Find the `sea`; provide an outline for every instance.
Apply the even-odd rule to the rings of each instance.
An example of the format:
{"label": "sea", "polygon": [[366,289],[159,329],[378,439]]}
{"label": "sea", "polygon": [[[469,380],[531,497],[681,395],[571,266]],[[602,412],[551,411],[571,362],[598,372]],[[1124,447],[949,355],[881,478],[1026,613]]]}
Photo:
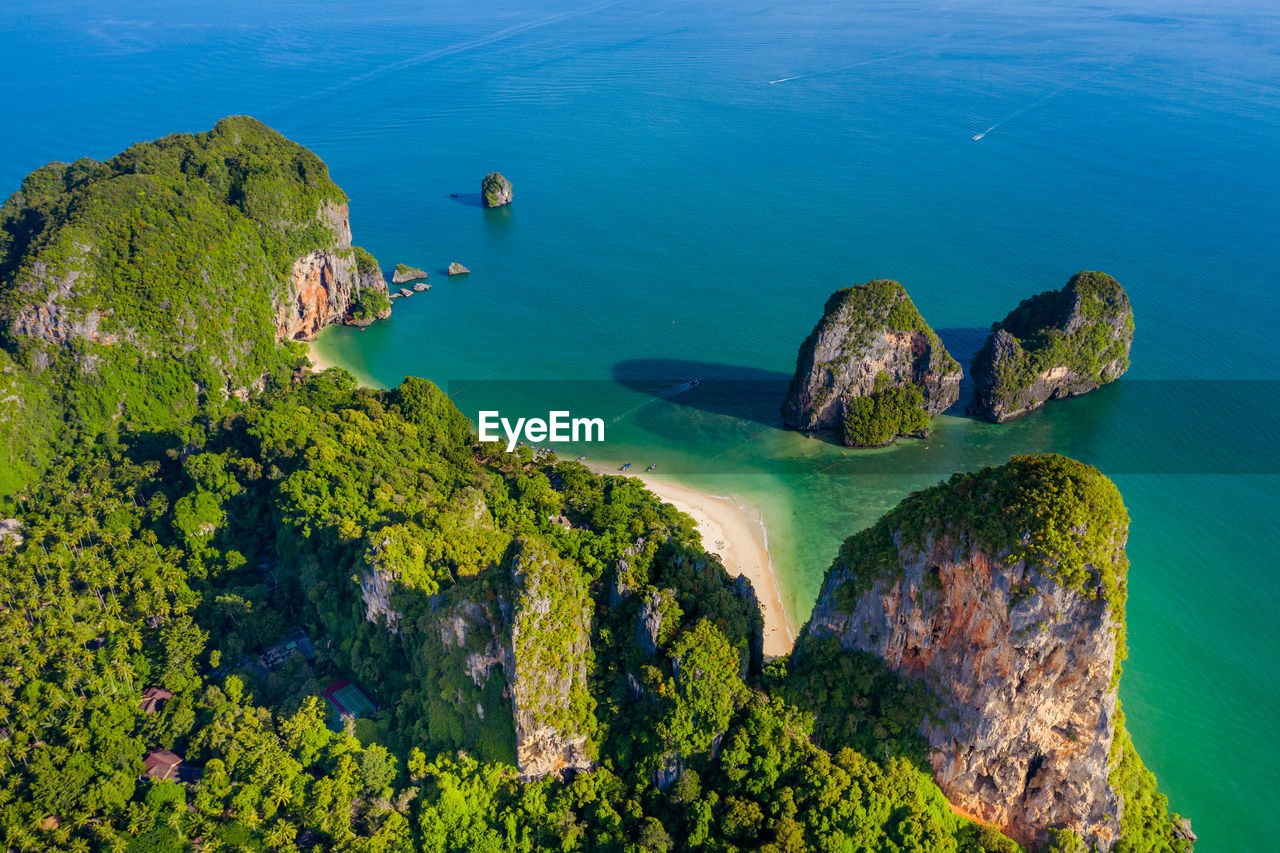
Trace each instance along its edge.
{"label": "sea", "polygon": [[[428,270],[430,290],[396,301],[392,318],[365,329],[329,328],[315,344],[317,354],[377,387],[422,375],[446,389],[469,418],[491,409],[513,419],[563,411],[605,422],[605,441],[561,447],[561,454],[644,469],[737,501],[763,518],[788,618],[803,624],[838,545],[915,490],[1022,452],[1061,452],[1096,465],[1119,485],[1130,514],[1128,646],[1120,695],[1135,742],[1176,811],[1192,818],[1205,853],[1260,849],[1280,835],[1280,436],[1280,11],[1274,2],[1052,0],[678,1],[502,0],[495,2],[5,2],[0,3],[0,85],[8,130],[0,135],[0,185],[8,192],[43,162],[109,157],[135,141],[208,128],[226,114],[251,114],[318,153],[350,197],[353,236],[389,268],[400,262]],[[781,429],[779,409],[799,348],[834,290],[874,278],[896,278],[965,368],[992,325],[1027,296],[1063,285],[1077,270],[1106,270],[1126,287],[1137,319],[1131,369],[1118,383],[998,427],[965,416],[964,399],[923,439],[857,452]],[[515,203],[490,211],[480,205],[479,180],[496,169],[513,182]],[[454,260],[472,273],[448,278]]]}

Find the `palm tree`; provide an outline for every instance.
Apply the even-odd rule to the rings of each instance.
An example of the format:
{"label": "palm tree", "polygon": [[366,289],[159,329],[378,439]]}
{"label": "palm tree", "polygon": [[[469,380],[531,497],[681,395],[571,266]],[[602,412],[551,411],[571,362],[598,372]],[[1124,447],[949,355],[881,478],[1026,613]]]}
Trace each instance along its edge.
{"label": "palm tree", "polygon": [[76,729],[67,740],[69,744],[74,747],[76,753],[80,752],[88,743],[88,737],[84,729]]}
{"label": "palm tree", "polygon": [[276,808],[279,809],[291,802],[293,798],[293,792],[290,787],[281,782],[273,786],[269,795]]}
{"label": "palm tree", "polygon": [[275,850],[279,850],[292,844],[298,834],[295,826],[283,820],[278,820],[272,826],[264,838],[268,846]]}

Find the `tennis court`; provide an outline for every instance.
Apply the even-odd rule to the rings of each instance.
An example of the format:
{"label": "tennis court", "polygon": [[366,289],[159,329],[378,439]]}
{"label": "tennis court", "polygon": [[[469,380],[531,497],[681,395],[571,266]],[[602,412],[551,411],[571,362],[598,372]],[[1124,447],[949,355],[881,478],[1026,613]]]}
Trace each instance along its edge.
{"label": "tennis court", "polygon": [[325,695],[337,708],[341,714],[359,717],[375,712],[376,707],[355,684],[343,681],[332,685],[325,691]]}

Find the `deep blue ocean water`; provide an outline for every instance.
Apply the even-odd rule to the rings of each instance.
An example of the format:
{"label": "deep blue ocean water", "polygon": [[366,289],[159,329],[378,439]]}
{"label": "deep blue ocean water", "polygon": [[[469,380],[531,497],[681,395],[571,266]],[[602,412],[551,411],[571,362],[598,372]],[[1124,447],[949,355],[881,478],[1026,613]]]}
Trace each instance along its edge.
{"label": "deep blue ocean water", "polygon": [[[632,460],[761,508],[793,622],[803,622],[838,543],[908,494],[957,470],[1005,460],[1012,452],[1058,450],[1096,464],[1117,481],[1131,513],[1129,649],[1121,693],[1133,738],[1177,810],[1193,818],[1203,852],[1258,849],[1280,833],[1280,739],[1273,721],[1280,697],[1279,456],[1273,444],[1280,389],[1280,15],[1272,3],[1136,2],[598,3],[494,3],[0,3],[0,82],[8,128],[0,139],[0,185],[12,191],[27,172],[48,161],[110,156],[136,140],[207,128],[225,114],[250,113],[318,152],[351,198],[354,237],[389,266],[402,261],[432,270],[432,291],[397,303],[394,318],[362,332],[339,328],[323,334],[317,350],[377,385],[421,374],[450,389],[467,415],[494,404],[531,414],[562,407],[608,420],[608,445],[581,451],[611,461]],[[1078,269],[1105,269],[1128,289],[1138,321],[1132,369],[1119,384],[1000,427],[945,415],[928,440],[857,454],[777,430],[777,407],[799,345],[833,289],[874,277],[896,277],[963,363],[987,328],[1027,295],[1061,285]],[[479,177],[497,168],[515,183],[516,204],[495,212],[478,207]],[[442,269],[455,259],[474,270],[465,280],[446,280]]]}

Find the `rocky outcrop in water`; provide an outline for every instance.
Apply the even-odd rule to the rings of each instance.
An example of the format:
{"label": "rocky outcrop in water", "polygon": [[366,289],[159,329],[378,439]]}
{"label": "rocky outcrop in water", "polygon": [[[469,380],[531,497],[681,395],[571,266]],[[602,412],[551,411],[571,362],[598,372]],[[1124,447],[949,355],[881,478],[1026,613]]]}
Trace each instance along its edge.
{"label": "rocky outcrop in water", "polygon": [[489,208],[496,208],[510,203],[513,199],[513,193],[511,183],[499,173],[495,172],[487,175],[482,179],[481,188],[481,194],[484,207]]}
{"label": "rocky outcrop in water", "polygon": [[917,311],[901,284],[887,280],[877,280],[835,292],[827,302],[823,316],[799,350],[796,367],[782,411],[785,425],[805,432],[834,430],[846,445],[886,444],[899,436],[927,432],[928,418],[947,409],[958,397],[961,369]]}
{"label": "rocky outcrop in water", "polygon": [[975,358],[972,370],[976,394],[974,413],[994,422],[1003,422],[1035,410],[1048,401],[1083,394],[1120,377],[1127,369],[1134,328],[1133,313],[1126,292],[1113,277],[1099,272],[1079,272],[1060,290],[1048,291],[1025,300],[993,328],[990,336]]}
{"label": "rocky outcrop in water", "polygon": [[428,273],[421,269],[403,264],[397,264],[393,273],[392,285],[397,285],[408,282],[424,280],[428,279]]}
{"label": "rocky outcrop in water", "polygon": [[447,269],[447,273],[450,277],[471,273],[468,268],[457,262],[451,262]]}
{"label": "rocky outcrop in water", "polygon": [[1105,851],[1117,840],[1123,804],[1112,785],[1110,753],[1117,726],[1117,656],[1123,633],[1128,519],[1116,488],[1095,469],[1072,460],[1052,457],[1017,457],[1005,466],[954,477],[947,483],[910,497],[873,527],[847,540],[827,575],[804,637],[836,636],[844,648],[876,653],[903,677],[922,680],[936,692],[941,706],[922,723],[936,781],[953,804],[1026,844],[1043,844],[1051,827],[1068,827]]}

